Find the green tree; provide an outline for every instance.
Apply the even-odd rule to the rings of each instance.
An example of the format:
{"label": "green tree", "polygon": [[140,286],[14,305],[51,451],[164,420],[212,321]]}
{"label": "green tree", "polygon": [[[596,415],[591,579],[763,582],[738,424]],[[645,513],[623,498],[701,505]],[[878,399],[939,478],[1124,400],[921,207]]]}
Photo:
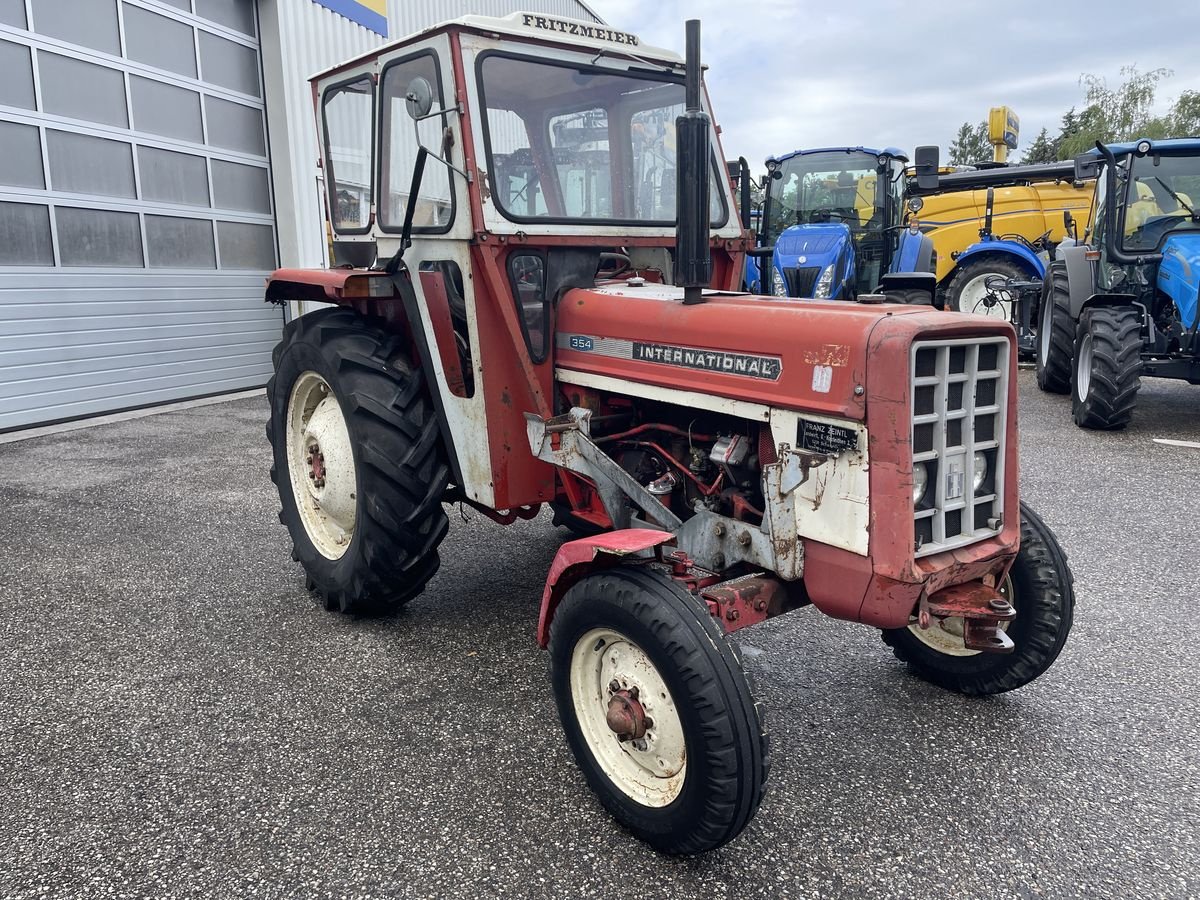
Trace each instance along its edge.
{"label": "green tree", "polygon": [[984,162],[991,162],[993,155],[991,145],[988,139],[988,131],[986,121],[973,126],[970,122],[964,122],[949,147],[949,165],[974,165]]}
{"label": "green tree", "polygon": [[1168,116],[1169,132],[1169,137],[1200,137],[1200,91],[1192,90],[1184,90],[1176,100]]}
{"label": "green tree", "polygon": [[1058,160],[1056,142],[1050,138],[1046,128],[1042,128],[1038,135],[1024,153],[1021,160],[1022,164],[1048,163]]}
{"label": "green tree", "polygon": [[[1069,159],[1091,148],[1097,140],[1108,142],[1136,139],[1140,137],[1159,138],[1167,137],[1172,131],[1172,112],[1165,116],[1154,116],[1152,112],[1159,83],[1173,74],[1169,69],[1159,68],[1141,73],[1136,66],[1126,66],[1119,71],[1124,81],[1111,89],[1103,77],[1085,73],[1080,80],[1085,89],[1085,105],[1074,120],[1072,133],[1066,134],[1066,116],[1059,149],[1059,157]],[[1185,115],[1195,112],[1189,90]]]}

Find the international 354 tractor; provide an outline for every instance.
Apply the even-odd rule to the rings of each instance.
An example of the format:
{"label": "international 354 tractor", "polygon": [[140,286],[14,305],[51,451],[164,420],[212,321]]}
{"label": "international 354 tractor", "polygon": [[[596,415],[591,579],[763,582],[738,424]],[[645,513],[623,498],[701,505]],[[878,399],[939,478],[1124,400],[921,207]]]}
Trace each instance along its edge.
{"label": "international 354 tractor", "polygon": [[803,606],[874,627],[917,674],[950,690],[986,695],[1022,686],[1048,669],[1068,638],[1074,601],[1067,561],[1047,526],[1018,500],[1014,335],[1009,325],[866,296],[859,303],[782,300],[737,292],[749,238],[739,224],[701,84],[698,23],[688,23],[688,62],[606,26],[520,13],[503,19],[467,17],[397,41],[314,78],[338,262],[354,264],[322,271],[280,270],[269,280],[267,299],[333,303],[288,323],[275,355],[268,428],[284,522],[311,588],[330,608],[350,613],[392,610],[421,593],[439,567],[438,546],[448,529],[444,504],[462,503],[505,525],[553,504],[595,533],[561,545],[547,576],[535,635],[548,650],[553,694],[569,746],[600,802],[632,832],[666,853],[695,853],[723,845],[745,828],[761,802],[769,764],[767,732],[731,632]]}
{"label": "international 354 tractor", "polygon": [[1041,304],[1037,365],[1038,384],[1045,391],[1071,394],[1074,423],[1084,428],[1123,429],[1132,419],[1142,375],[1200,381],[1200,138],[1154,141],[1146,140],[1096,148],[1076,161],[1077,178],[1099,176],[1091,231],[1080,245],[1060,248],[1046,279]]}

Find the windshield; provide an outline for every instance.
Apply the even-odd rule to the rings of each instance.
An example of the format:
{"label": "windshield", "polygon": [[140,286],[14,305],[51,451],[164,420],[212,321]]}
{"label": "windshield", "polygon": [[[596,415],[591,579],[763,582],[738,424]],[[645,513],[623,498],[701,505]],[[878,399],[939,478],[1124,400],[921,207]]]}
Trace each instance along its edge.
{"label": "windshield", "polygon": [[890,183],[891,170],[885,169],[885,186],[879,189],[879,165],[876,156],[861,152],[832,151],[794,156],[782,162],[780,170],[782,177],[771,179],[771,215],[768,224],[769,234],[776,236],[791,225],[831,222],[845,222],[854,230],[870,227],[878,229],[884,225],[882,213]]}
{"label": "windshield", "polygon": [[[684,112],[684,85],[657,73],[632,75],[558,61],[554,63],[488,52],[480,57],[479,73],[486,120],[491,196],[507,217],[514,220],[583,220],[674,225],[676,200],[675,118]],[[710,197],[711,225],[720,227],[727,219],[723,190],[714,156]]]}
{"label": "windshield", "polygon": [[1131,158],[1131,180],[1127,182],[1126,201],[1124,212],[1124,250],[1156,250],[1166,233],[1182,225],[1200,224],[1200,216],[1196,212],[1200,203],[1200,156],[1174,156],[1151,155]]}

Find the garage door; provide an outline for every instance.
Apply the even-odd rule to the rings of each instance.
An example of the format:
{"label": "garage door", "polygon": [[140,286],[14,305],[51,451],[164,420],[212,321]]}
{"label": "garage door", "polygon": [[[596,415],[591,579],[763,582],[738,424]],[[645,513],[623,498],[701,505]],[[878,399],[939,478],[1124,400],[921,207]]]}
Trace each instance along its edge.
{"label": "garage door", "polygon": [[0,325],[0,430],[262,385],[270,373],[270,350],[281,328],[281,312],[262,303],[264,277],[275,265],[276,254],[254,0],[0,0]]}

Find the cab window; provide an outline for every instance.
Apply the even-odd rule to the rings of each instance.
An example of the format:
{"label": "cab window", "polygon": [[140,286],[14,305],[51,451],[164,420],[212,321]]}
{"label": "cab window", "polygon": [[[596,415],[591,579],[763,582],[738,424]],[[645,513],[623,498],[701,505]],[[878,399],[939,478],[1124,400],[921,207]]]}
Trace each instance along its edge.
{"label": "cab window", "polygon": [[[431,153],[446,159],[452,148],[445,143],[445,129],[451,120],[448,116],[432,115],[415,122],[406,109],[406,93],[415,79],[423,78],[432,89],[433,105],[431,112],[445,109],[442,83],[436,54],[430,50],[386,64],[381,75],[380,182],[379,220],[381,231],[401,232],[411,189],[411,181],[419,146],[425,146]],[[450,229],[454,214],[454,198],[451,172],[444,164],[426,161],[413,220],[413,233],[441,233]]]}
{"label": "cab window", "polygon": [[330,88],[323,94],[322,117],[324,124],[325,164],[331,223],[338,233],[364,233],[371,227],[372,167],[372,126],[374,106],[374,87],[371,77],[364,75]]}

